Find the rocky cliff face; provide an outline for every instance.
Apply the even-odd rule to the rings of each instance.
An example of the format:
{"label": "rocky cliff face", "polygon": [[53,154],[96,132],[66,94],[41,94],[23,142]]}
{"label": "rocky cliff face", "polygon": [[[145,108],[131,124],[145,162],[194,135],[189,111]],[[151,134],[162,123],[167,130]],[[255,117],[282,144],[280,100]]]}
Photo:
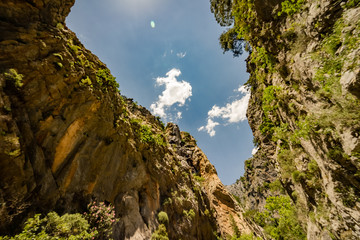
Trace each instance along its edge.
{"label": "rocky cliff face", "polygon": [[273,229],[280,229],[280,218],[274,214],[275,222],[263,214],[272,214],[271,206],[266,204],[274,200],[273,196],[287,196],[295,210],[291,213],[297,218],[298,224],[306,234],[282,235],[283,239],[360,239],[360,134],[360,107],[359,103],[360,69],[360,12],[359,1],[322,0],[310,1],[258,1],[254,0],[245,5],[243,0],[233,4],[233,15],[238,36],[250,42],[251,46],[251,53],[248,59],[248,69],[251,75],[248,83],[252,93],[247,114],[259,151],[250,159],[246,161],[246,173],[236,184],[228,188],[239,197],[247,213],[247,217],[263,227],[268,237],[276,238],[276,233],[269,230],[269,224],[274,224]]}
{"label": "rocky cliff face", "polygon": [[19,224],[34,213],[55,210],[59,212],[82,212],[91,199],[115,204],[116,217],[120,219],[114,231],[114,239],[149,239],[158,226],[157,213],[161,210],[167,212],[169,217],[168,234],[171,239],[216,239],[218,235],[225,237],[233,234],[233,222],[243,233],[252,231],[232,197],[225,189],[217,176],[216,171],[188,133],[180,132],[176,125],[169,124],[165,128],[161,122],[142,107],[120,95],[114,78],[104,64],[81,44],[74,34],[65,26],[64,21],[74,1],[62,0],[41,0],[14,1],[6,0],[0,2],[0,215],[0,233],[9,233],[19,230]]}

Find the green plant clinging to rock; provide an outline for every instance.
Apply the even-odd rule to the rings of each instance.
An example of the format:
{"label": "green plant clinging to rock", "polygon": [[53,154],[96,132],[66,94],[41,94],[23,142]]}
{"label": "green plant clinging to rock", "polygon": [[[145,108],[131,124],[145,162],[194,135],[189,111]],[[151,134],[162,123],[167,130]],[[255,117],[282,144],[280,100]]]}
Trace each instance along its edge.
{"label": "green plant clinging to rock", "polygon": [[169,223],[169,219],[167,213],[163,211],[162,211],[158,213],[158,219],[161,224],[167,224]]}
{"label": "green plant clinging to rock", "polygon": [[259,212],[254,211],[250,214],[255,222],[264,228],[267,235],[273,239],[280,240],[301,240],[306,239],[306,235],[304,230],[301,225],[296,216],[297,216],[296,210],[291,201],[290,197],[286,196],[271,196],[266,199],[265,211]]}
{"label": "green plant clinging to rock", "polygon": [[99,203],[93,202],[88,205],[88,211],[83,214],[78,213],[72,214],[65,214],[60,216],[55,212],[50,212],[43,218],[41,218],[41,214],[37,214],[33,217],[28,219],[25,224],[24,229],[21,233],[13,237],[6,236],[2,237],[0,235],[0,240],[25,240],[30,239],[41,240],[45,239],[54,240],[63,240],[68,239],[72,240],[93,239],[112,239],[112,226],[116,221],[114,209],[111,205],[106,205],[102,202]]}
{"label": "green plant clinging to rock", "polygon": [[160,224],[157,230],[152,234],[151,239],[152,240],[169,240],[166,227],[164,224]]}
{"label": "green plant clinging to rock", "polygon": [[93,239],[97,235],[97,231],[90,229],[90,226],[87,220],[79,213],[75,214],[66,214],[60,217],[56,212],[50,212],[42,219],[40,214],[36,214],[33,218],[30,218],[26,221],[24,229],[21,233],[13,237],[0,237],[0,239],[7,240],[19,240],[34,239],[38,240],[43,239],[70,239],[74,240],[87,239]]}
{"label": "green plant clinging to rock", "polygon": [[9,69],[9,71],[4,73],[5,79],[11,81],[14,85],[17,88],[21,88],[23,85],[23,75],[18,73],[16,70],[17,69]]}

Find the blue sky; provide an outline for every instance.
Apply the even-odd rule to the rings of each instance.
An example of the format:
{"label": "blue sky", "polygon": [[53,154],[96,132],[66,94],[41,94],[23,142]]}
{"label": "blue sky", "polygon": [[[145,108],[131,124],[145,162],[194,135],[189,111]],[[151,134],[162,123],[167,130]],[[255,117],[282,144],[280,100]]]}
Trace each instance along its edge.
{"label": "blue sky", "polygon": [[245,62],[246,54],[234,59],[230,53],[223,54],[218,42],[219,35],[226,29],[220,27],[216,22],[210,10],[209,0],[100,0],[77,0],[75,5],[66,21],[68,27],[74,31],[85,46],[100,58],[109,68],[120,84],[121,93],[160,116],[164,122],[172,121],[179,125],[181,130],[189,132],[195,137],[199,146],[205,153],[216,168],[219,176],[224,184],[231,184],[244,173],[244,161],[250,157],[253,149],[252,134],[245,116],[246,101],[249,95],[244,88],[240,88],[248,79]]}

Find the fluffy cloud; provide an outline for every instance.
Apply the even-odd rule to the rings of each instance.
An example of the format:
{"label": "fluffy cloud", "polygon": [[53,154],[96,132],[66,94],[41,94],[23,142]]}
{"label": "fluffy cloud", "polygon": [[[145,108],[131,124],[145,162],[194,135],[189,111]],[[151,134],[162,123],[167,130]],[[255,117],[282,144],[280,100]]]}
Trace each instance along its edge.
{"label": "fluffy cloud", "polygon": [[[166,77],[158,77],[156,80],[157,85],[160,86],[165,85],[165,89],[159,97],[155,103],[151,104],[150,108],[155,116],[157,115],[163,118],[168,118],[166,112],[172,105],[176,104],[180,107],[184,105],[187,99],[189,99],[192,95],[192,88],[189,82],[183,81],[179,81],[176,79],[182,72],[178,69],[172,68],[167,74],[166,72]],[[182,113],[177,111],[177,118],[181,118]]]}
{"label": "fluffy cloud", "polygon": [[215,136],[216,132],[214,129],[218,124],[219,126],[219,123],[217,122],[212,121],[214,120],[208,119],[207,125],[205,126],[200,126],[202,127],[198,128],[198,131],[207,131],[207,132],[211,137]]}
{"label": "fluffy cloud", "polygon": [[214,127],[221,124],[212,120],[215,118],[220,118],[224,120],[224,124],[231,123],[235,123],[240,122],[246,120],[246,112],[248,107],[248,103],[250,98],[250,92],[245,86],[241,86],[241,87],[234,91],[241,93],[242,97],[230,103],[228,103],[223,107],[219,107],[215,104],[208,113],[208,120],[207,125],[199,128],[198,131],[207,131],[210,136],[215,136],[216,132]]}

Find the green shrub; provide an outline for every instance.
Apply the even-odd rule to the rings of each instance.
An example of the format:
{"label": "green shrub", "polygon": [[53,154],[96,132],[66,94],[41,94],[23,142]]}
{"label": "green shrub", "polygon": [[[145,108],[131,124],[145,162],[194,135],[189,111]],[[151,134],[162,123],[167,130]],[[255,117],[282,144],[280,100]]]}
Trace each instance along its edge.
{"label": "green shrub", "polygon": [[292,173],[297,170],[294,164],[295,152],[287,149],[281,149],[278,154],[277,159],[280,165],[281,169],[281,174],[282,178],[286,179],[290,179],[292,177]]}
{"label": "green shrub", "polygon": [[134,126],[135,130],[136,133],[142,143],[154,143],[160,146],[166,146],[166,141],[163,136],[164,135],[158,134],[154,134],[152,131],[152,127],[146,124],[142,124],[141,120],[139,119],[131,119],[130,121],[133,126]]}
{"label": "green shrub", "polygon": [[9,71],[4,73],[5,79],[11,81],[14,85],[17,88],[21,88],[23,85],[23,75],[17,73],[16,69],[9,69]]}
{"label": "green shrub", "polygon": [[115,212],[114,207],[110,204],[106,205],[103,201],[98,203],[94,201],[90,203],[89,202],[88,208],[89,212],[85,213],[85,217],[88,221],[90,225],[93,229],[96,229],[98,233],[96,237],[102,239],[111,239],[112,233],[112,228],[115,223],[117,220],[115,217]]}
{"label": "green shrub", "polygon": [[169,219],[167,213],[163,211],[162,211],[158,213],[158,219],[161,224],[167,224],[169,223]]}
{"label": "green shrub", "polygon": [[160,224],[157,230],[152,234],[151,239],[152,240],[169,240],[166,227],[164,224]]}
{"label": "green shrub", "polygon": [[97,235],[97,231],[93,229],[90,229],[90,226],[86,219],[79,213],[75,214],[66,214],[60,217],[57,213],[53,212],[49,212],[43,219],[40,214],[36,214],[33,218],[30,218],[26,221],[24,229],[21,233],[13,237],[4,236],[6,237],[0,237],[0,238],[5,240],[10,239],[18,240],[33,239],[39,240],[44,239],[71,239],[75,240],[79,239],[93,239]]}
{"label": "green shrub", "polygon": [[278,13],[278,16],[285,14],[289,16],[290,16],[300,11],[301,10],[303,5],[305,1],[303,0],[286,0],[281,3],[281,9]]}
{"label": "green shrub", "polygon": [[[304,230],[301,225],[297,217],[296,209],[291,202],[291,199],[287,196],[271,196],[266,199],[265,210],[262,212],[258,212],[254,210],[250,213],[251,218],[258,224],[265,229],[266,234],[273,239],[278,240],[299,240],[306,239],[306,235]],[[249,216],[249,213],[246,215]]]}
{"label": "green shrub", "polygon": [[115,81],[116,78],[112,76],[109,70],[110,69],[99,69],[96,73],[96,80],[99,86],[102,87],[102,90],[106,89],[106,86],[108,86],[114,89],[114,90],[119,88],[119,84]]}
{"label": "green shrub", "polygon": [[292,173],[292,178],[294,182],[298,183],[305,180],[306,178],[306,174],[303,172],[301,172],[297,170]]}

